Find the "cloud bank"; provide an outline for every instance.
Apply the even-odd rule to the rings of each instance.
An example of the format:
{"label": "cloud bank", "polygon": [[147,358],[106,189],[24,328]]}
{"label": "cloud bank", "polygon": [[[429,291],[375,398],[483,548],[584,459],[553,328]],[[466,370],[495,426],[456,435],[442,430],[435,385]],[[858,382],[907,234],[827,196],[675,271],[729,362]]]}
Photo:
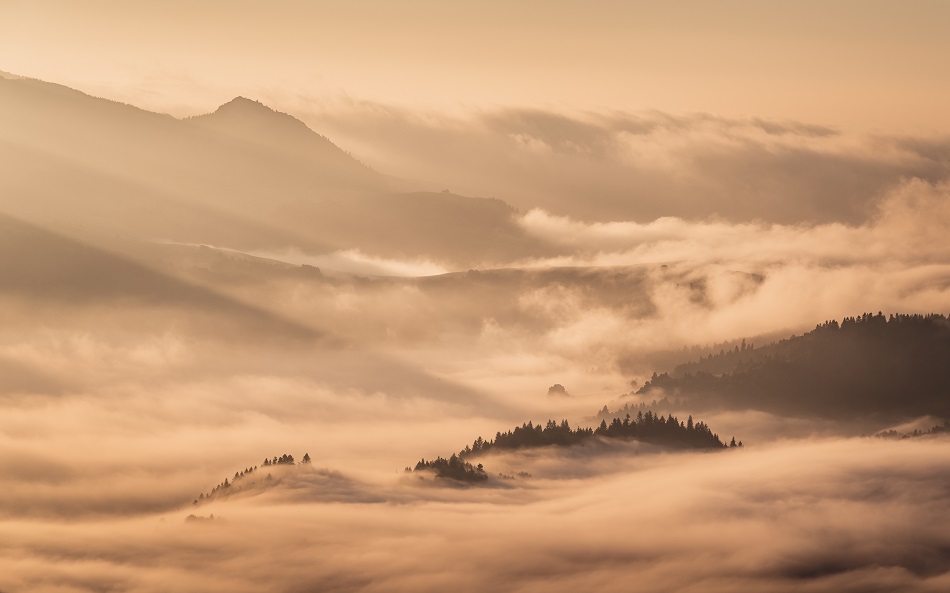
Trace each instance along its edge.
{"label": "cloud bank", "polygon": [[324,590],[337,591],[537,590],[566,591],[594,588],[605,591],[651,590],[860,591],[941,591],[949,584],[945,501],[950,484],[936,477],[950,470],[946,442],[883,442],[860,440],[833,440],[708,455],[643,456],[612,459],[613,470],[582,480],[535,477],[511,491],[450,489],[430,501],[431,490],[410,484],[389,486],[398,502],[340,501],[340,494],[313,489],[296,494],[296,502],[266,496],[200,507],[202,516],[215,515],[214,521],[184,522],[182,513],[142,516],[102,523],[4,521],[4,559],[0,561],[0,586],[7,590],[73,591],[117,588],[136,593],[174,589],[184,591]]}
{"label": "cloud bank", "polygon": [[414,111],[353,99],[319,101],[301,97],[294,107],[316,129],[324,130],[379,169],[396,172],[402,177],[467,194],[498,197],[524,210],[539,207],[557,215],[588,221],[649,220],[667,216],[695,219],[717,216],[736,222],[762,221],[782,224],[839,222],[853,225],[867,220],[878,202],[906,179],[918,178],[934,184],[947,180],[950,173],[946,137],[853,136],[824,125],[757,118],[735,119],[702,114],[671,114],[660,112],[561,112],[552,110],[503,108],[471,112],[466,116]]}

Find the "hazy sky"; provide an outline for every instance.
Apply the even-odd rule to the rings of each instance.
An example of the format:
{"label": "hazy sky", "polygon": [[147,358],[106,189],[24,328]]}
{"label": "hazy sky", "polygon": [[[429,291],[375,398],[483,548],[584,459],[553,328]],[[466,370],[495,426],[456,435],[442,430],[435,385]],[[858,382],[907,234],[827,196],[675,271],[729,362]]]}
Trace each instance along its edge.
{"label": "hazy sky", "polygon": [[0,69],[59,82],[89,92],[180,115],[206,111],[240,93],[285,105],[344,96],[416,109],[454,110],[528,105],[553,109],[702,111],[719,115],[787,118],[865,131],[936,132],[949,128],[950,116],[944,107],[950,94],[950,36],[946,35],[950,4],[938,1],[668,2],[599,1],[445,2],[413,0],[402,2],[205,1],[126,2],[103,0],[68,2],[4,0],[0,4]]}

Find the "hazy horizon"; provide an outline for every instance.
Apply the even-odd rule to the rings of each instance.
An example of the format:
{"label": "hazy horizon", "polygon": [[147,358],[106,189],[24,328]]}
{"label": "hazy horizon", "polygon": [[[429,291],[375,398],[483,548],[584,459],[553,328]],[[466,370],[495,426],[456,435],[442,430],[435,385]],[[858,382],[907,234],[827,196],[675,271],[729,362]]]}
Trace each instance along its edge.
{"label": "hazy horizon", "polygon": [[677,114],[704,112],[722,116],[798,120],[860,132],[921,133],[948,126],[941,100],[949,89],[943,73],[948,42],[941,26],[949,9],[941,2],[915,2],[911,9],[880,2],[806,2],[783,7],[739,0],[715,3],[681,2],[660,6],[643,2],[601,2],[581,12],[571,2],[480,3],[477,8],[421,0],[389,5],[371,2],[303,3],[292,0],[266,4],[205,2],[198,6],[178,1],[131,6],[112,0],[99,0],[79,6],[63,2],[7,2],[1,16],[9,25],[0,46],[6,71],[38,77],[178,116],[207,112],[237,95],[248,95],[290,110],[321,100],[355,99],[427,111],[510,108],[598,111],[659,109]]}

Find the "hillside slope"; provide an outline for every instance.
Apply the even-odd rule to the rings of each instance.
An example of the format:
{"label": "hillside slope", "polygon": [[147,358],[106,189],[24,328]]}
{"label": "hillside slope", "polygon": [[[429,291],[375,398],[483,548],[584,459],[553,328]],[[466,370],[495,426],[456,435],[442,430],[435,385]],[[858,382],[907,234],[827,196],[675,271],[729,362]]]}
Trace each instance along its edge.
{"label": "hillside slope", "polygon": [[828,322],[805,334],[760,348],[741,348],[677,367],[673,373],[657,375],[637,392],[642,395],[665,396],[702,409],[753,409],[789,415],[844,419],[861,416],[875,416],[895,420],[931,415],[950,418],[950,321],[943,315],[899,315],[887,317],[879,313]]}

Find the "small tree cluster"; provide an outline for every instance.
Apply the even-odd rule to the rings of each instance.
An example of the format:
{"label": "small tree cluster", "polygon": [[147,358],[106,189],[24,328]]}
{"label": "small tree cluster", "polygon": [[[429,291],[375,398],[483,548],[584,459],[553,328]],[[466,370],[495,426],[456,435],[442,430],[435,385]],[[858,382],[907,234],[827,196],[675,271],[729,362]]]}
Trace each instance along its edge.
{"label": "small tree cluster", "polygon": [[[647,442],[690,448],[721,448],[725,446],[718,436],[702,421],[694,423],[691,415],[685,423],[670,415],[664,417],[648,411],[644,414],[640,411],[634,419],[627,415],[622,420],[615,417],[609,425],[604,419],[594,433],[606,437],[634,439]],[[738,446],[733,437],[732,446]]]}
{"label": "small tree cluster", "polygon": [[[661,410],[672,410],[677,404],[666,396],[659,400],[654,399],[651,403],[644,402],[634,403],[627,403],[622,407],[615,410],[610,410],[608,406],[604,405],[598,413],[595,418],[599,420],[602,419],[610,420],[615,417],[623,418],[627,414],[634,415],[638,412],[645,412],[651,409],[655,414]],[[653,379],[657,378],[655,372]]]}
{"label": "small tree cluster", "polygon": [[884,439],[905,439],[942,434],[950,432],[950,422],[945,420],[942,425],[936,425],[927,430],[914,429],[912,432],[902,433],[895,430],[890,430],[879,432],[873,436]]}
{"label": "small tree cluster", "polygon": [[480,482],[486,480],[488,477],[481,463],[475,466],[463,460],[460,456],[454,454],[448,459],[438,457],[434,460],[428,461],[424,459],[420,460],[415,466],[414,471],[434,471],[437,478],[446,478],[464,482]]}
{"label": "small tree cluster", "polygon": [[217,496],[221,493],[228,491],[234,484],[246,476],[257,470],[257,466],[246,467],[243,471],[236,471],[231,481],[227,478],[221,483],[212,488],[212,490],[207,494],[201,493],[198,498],[193,501],[193,504],[196,505]]}
{"label": "small tree cluster", "polygon": [[[240,480],[251,473],[257,470],[259,466],[247,467],[242,471],[235,472],[234,476],[230,480],[226,478],[223,482],[214,487],[208,494],[201,493],[198,498],[193,501],[194,505],[204,502],[224,493],[229,492],[232,487]],[[266,467],[278,465],[295,465],[295,461],[293,456],[289,454],[284,454],[270,458],[265,458],[261,465]],[[312,460],[308,453],[305,453],[300,463],[303,464],[310,464]],[[267,479],[271,478],[269,473]]]}
{"label": "small tree cluster", "polygon": [[[282,465],[295,465],[295,460],[293,456],[285,453],[279,457],[275,456],[271,459],[265,459],[262,464],[263,466]],[[302,464],[309,464],[312,460],[308,453],[305,453],[300,462]]]}

